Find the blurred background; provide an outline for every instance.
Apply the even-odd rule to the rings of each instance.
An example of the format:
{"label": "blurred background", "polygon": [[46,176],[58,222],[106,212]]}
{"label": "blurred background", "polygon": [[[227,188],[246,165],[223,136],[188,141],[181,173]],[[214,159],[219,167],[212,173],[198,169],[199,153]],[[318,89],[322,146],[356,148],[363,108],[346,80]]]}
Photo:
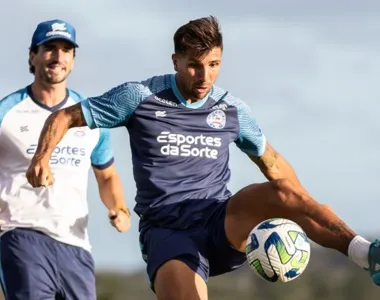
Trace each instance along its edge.
{"label": "blurred background", "polygon": [[[15,0],[2,3],[0,11],[1,26],[0,69],[0,98],[31,83],[32,77],[28,70],[28,46],[37,23],[59,17],[73,24],[77,30],[78,48],[75,68],[69,79],[70,87],[87,96],[97,95],[125,81],[145,79],[153,75],[173,72],[170,56],[173,50],[172,36],[177,28],[192,19],[210,15],[216,15],[221,22],[225,45],[223,65],[218,84],[249,104],[268,139],[292,164],[305,187],[318,201],[329,204],[349,225],[368,238],[380,236],[378,212],[380,159],[379,117],[380,105],[377,84],[380,78],[380,2],[372,1],[334,0],[236,1],[198,0],[189,1],[155,0],[127,1],[122,0],[64,1],[34,0],[30,1]],[[247,268],[210,280],[210,299],[294,299],[379,299],[380,290],[373,285],[368,275],[335,252],[314,247],[309,267],[299,279],[284,285],[271,284],[259,279]],[[138,218],[134,215],[130,232],[119,234],[109,226],[106,209],[101,204],[93,176],[90,172],[89,196],[90,214],[90,233],[98,274],[98,298],[106,300],[133,299],[155,299],[148,285],[138,243]],[[128,135],[124,128],[112,130],[117,168],[122,178],[128,205],[134,207],[135,185],[132,176]],[[265,180],[254,165],[249,166],[246,156],[231,145],[231,160],[232,178],[229,188],[234,192],[251,183]]]}

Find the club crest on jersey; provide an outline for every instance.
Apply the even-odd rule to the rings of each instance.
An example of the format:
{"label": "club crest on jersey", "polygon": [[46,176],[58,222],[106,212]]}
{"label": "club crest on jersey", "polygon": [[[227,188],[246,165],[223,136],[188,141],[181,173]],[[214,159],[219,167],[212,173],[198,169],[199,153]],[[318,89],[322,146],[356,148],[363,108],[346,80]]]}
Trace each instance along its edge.
{"label": "club crest on jersey", "polygon": [[224,128],[226,121],[226,116],[223,110],[218,109],[213,111],[208,115],[206,120],[208,125],[213,128],[217,129],[221,129]]}
{"label": "club crest on jersey", "polygon": [[86,135],[86,134],[85,130],[81,129],[78,129],[74,131],[74,135],[77,137],[82,137]]}

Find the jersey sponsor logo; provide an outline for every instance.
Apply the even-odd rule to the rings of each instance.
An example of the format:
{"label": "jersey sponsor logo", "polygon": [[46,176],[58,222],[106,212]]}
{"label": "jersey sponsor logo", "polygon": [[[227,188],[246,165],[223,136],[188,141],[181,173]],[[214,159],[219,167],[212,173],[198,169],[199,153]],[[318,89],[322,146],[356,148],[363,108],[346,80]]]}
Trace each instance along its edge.
{"label": "jersey sponsor logo", "polygon": [[[54,150],[52,155],[50,159],[50,165],[63,165],[67,166],[80,167],[82,159],[86,156],[86,152],[85,148],[66,146],[57,146]],[[27,148],[26,153],[30,155],[34,155],[36,151],[37,144],[32,144]]]}
{"label": "jersey sponsor logo", "polygon": [[160,98],[156,96],[154,96],[154,99],[159,102],[166,105],[174,107],[177,107],[178,105],[178,104],[172,101]]}
{"label": "jersey sponsor logo", "polygon": [[225,127],[226,121],[226,115],[223,110],[218,109],[213,111],[208,115],[206,120],[208,125],[213,128],[217,129],[221,129]]}
{"label": "jersey sponsor logo", "polygon": [[214,110],[219,109],[224,111],[225,110],[227,109],[227,104],[221,103],[223,104],[216,105],[211,108]]}
{"label": "jersey sponsor logo", "polygon": [[157,142],[161,144],[160,151],[162,155],[169,156],[196,157],[203,157],[213,159],[218,159],[218,148],[222,147],[222,142],[221,138],[217,137],[208,136],[200,135],[187,135],[172,133],[168,131],[163,131],[157,138]]}

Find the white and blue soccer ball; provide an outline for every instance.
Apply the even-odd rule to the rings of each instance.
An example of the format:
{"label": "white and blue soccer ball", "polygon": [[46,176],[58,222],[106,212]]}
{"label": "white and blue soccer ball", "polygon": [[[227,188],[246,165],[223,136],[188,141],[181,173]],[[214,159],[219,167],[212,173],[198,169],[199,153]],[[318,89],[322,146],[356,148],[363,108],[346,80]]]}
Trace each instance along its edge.
{"label": "white and blue soccer ball", "polygon": [[260,277],[270,282],[289,282],[299,277],[304,271],[309,263],[311,247],[309,240],[306,234],[300,226],[294,222],[290,220],[282,218],[275,218],[264,221],[256,226],[250,233],[247,241],[246,252],[248,262],[251,269]]}

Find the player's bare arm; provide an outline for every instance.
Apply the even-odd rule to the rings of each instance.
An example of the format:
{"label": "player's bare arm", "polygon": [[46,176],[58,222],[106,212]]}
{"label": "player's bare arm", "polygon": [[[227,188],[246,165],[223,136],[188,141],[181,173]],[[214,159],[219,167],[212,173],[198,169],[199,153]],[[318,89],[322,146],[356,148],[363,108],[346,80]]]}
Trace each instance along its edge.
{"label": "player's bare arm", "polygon": [[[291,182],[298,188],[302,190],[304,193],[308,193],[302,185],[297,176],[293,168],[287,160],[278,152],[273,148],[271,144],[267,142],[266,145],[266,149],[263,155],[259,157],[249,156],[252,161],[257,165],[265,177],[269,180],[274,180],[284,178],[288,179]],[[324,204],[324,207],[332,211],[332,208],[328,205]]]}
{"label": "player's bare arm", "polygon": [[130,228],[130,212],[125,202],[125,198],[122,186],[121,181],[117,172],[114,163],[112,165],[104,169],[93,168],[94,172],[98,185],[100,196],[102,201],[107,208],[109,212],[109,216],[112,227],[113,226],[120,232],[124,232]]}
{"label": "player's bare arm", "polygon": [[76,127],[84,126],[86,125],[84,117],[82,111],[81,104],[79,103],[61,110],[59,110],[51,114],[46,120],[40,136],[37,149],[35,154],[32,160],[45,160],[51,157],[50,155],[56,146],[61,140],[66,133],[69,128]]}
{"label": "player's bare arm", "polygon": [[[249,231],[249,230],[262,221],[269,218],[280,215],[296,221],[303,226],[311,239],[322,245],[336,249],[346,254],[349,243],[355,235],[351,229],[327,207],[316,202],[302,186],[299,181],[291,165],[268,143],[265,152],[259,157],[250,157],[257,165],[270,182],[262,185],[252,185],[244,189],[234,196],[234,203],[242,202],[236,208],[241,209],[244,207],[242,214],[249,214],[247,219],[254,220],[242,226],[242,221],[236,226],[241,228],[246,227],[246,231],[242,236],[242,241]],[[238,249],[242,244],[236,243]],[[252,201],[252,197],[255,197],[255,201]],[[239,214],[239,218],[244,219]],[[261,202],[265,202],[265,206]]]}
{"label": "player's bare arm", "polygon": [[[288,180],[293,183],[296,187],[305,193],[311,198],[311,197],[306,190],[302,185],[297,176],[293,168],[290,164],[280,153],[275,150],[271,144],[267,142],[266,145],[266,149],[263,155],[259,157],[249,156],[252,161],[257,165],[265,177],[269,180],[274,180],[284,178]],[[333,209],[328,205],[323,206],[331,211]]]}
{"label": "player's bare arm", "polygon": [[80,103],[74,105],[61,110],[56,111],[49,116],[46,121],[40,135],[37,148],[26,174],[29,183],[34,187],[47,186],[52,184],[54,180],[49,167],[49,161],[53,151],[59,142],[61,141],[63,137],[70,128],[85,126],[86,124]]}
{"label": "player's bare arm", "polygon": [[249,156],[252,161],[257,165],[265,177],[269,180],[274,180],[284,178],[288,179],[290,181],[298,187],[304,190],[293,168],[285,159],[282,155],[273,148],[271,144],[267,142],[266,145],[265,152],[259,157]]}

